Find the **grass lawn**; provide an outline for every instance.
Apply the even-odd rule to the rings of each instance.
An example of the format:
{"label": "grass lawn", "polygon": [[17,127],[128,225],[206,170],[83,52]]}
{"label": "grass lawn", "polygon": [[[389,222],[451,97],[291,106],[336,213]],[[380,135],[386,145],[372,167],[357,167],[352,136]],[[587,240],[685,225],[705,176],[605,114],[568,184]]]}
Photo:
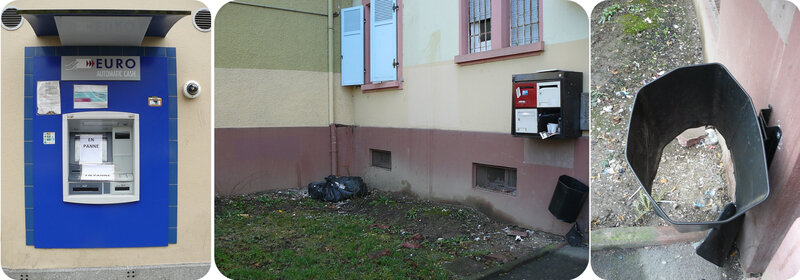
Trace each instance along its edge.
{"label": "grass lawn", "polygon": [[474,217],[489,219],[479,213],[421,203],[403,203],[382,195],[348,200],[349,208],[336,203],[325,203],[307,198],[274,193],[216,198],[215,234],[216,238],[215,251],[216,264],[222,273],[232,279],[449,279],[460,278],[458,271],[467,267],[448,268],[446,264],[456,259],[476,264],[478,271],[503,263],[485,256],[502,248],[508,249],[505,233],[492,239],[503,244],[492,247],[472,233],[462,230],[446,230],[464,228],[481,228],[478,223],[497,231],[496,227]]}

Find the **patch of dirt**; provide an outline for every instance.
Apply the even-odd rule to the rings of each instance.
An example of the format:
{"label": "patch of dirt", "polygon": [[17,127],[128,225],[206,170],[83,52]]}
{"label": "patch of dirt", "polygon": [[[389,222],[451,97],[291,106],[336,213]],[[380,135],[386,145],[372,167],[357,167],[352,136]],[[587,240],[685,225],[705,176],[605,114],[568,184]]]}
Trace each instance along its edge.
{"label": "patch of dirt", "polygon": [[[460,252],[473,252],[465,256],[454,253],[456,257],[450,264],[444,263],[444,267],[461,276],[473,275],[492,266],[511,261],[548,245],[565,241],[564,237],[544,232],[530,230],[513,225],[504,224],[493,220],[484,214],[470,207],[427,200],[421,200],[402,193],[387,192],[371,188],[369,194],[363,197],[358,197],[336,203],[317,201],[309,198],[306,190],[289,189],[226,197],[217,197],[216,210],[233,207],[233,204],[247,204],[247,215],[254,216],[279,210],[288,213],[294,213],[306,210],[325,211],[345,215],[354,215],[375,221],[372,226],[398,233],[398,238],[431,243],[440,242],[458,244]],[[522,235],[518,241],[516,235],[509,235],[508,232]]]}
{"label": "patch of dirt", "polygon": [[[666,221],[654,214],[640,191],[640,186],[624,160],[625,140],[631,107],[636,93],[644,84],[678,67],[703,63],[703,57],[701,37],[692,0],[612,0],[602,2],[595,7],[591,17],[592,32],[591,141],[591,173],[592,189],[591,198],[592,228],[668,225]],[[723,178],[719,147],[701,146],[683,148],[674,141],[665,147],[652,194],[671,218],[682,221],[704,221],[715,220],[725,202],[729,200]]]}
{"label": "patch of dirt", "polygon": [[[702,144],[686,148],[679,145],[676,139],[665,147],[652,189],[652,194],[659,202],[660,206],[670,218],[677,221],[686,222],[700,222],[716,220],[724,206],[733,201],[728,193],[727,183],[724,178],[725,169],[721,161],[722,149],[717,145],[708,145]],[[687,167],[694,170],[686,170]]]}

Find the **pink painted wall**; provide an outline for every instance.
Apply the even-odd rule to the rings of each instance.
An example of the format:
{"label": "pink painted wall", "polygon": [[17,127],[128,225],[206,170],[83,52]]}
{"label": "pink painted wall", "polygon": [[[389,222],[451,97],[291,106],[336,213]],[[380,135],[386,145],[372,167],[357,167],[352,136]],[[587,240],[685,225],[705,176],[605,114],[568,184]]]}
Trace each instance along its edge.
{"label": "pink painted wall", "polygon": [[776,28],[770,20],[765,10],[757,0],[723,1],[720,8],[718,31],[706,31],[719,33],[706,35],[710,40],[708,47],[709,60],[723,63],[751,96],[757,109],[765,108],[771,104],[774,108],[770,125],[779,125],[783,132],[783,137],[770,169],[770,194],[767,200],[747,213],[744,224],[738,243],[740,249],[742,266],[748,272],[763,272],[778,248],[792,223],[800,214],[800,140],[800,100],[798,93],[800,86],[800,12],[795,8],[787,42],[781,39]]}
{"label": "pink painted wall", "polygon": [[[565,173],[585,183],[589,182],[588,154],[589,142],[587,137],[564,141],[573,147],[571,153],[562,156],[573,158],[572,167],[561,167],[524,163],[525,145],[537,145],[536,141],[527,142],[522,138],[513,137],[509,134],[421,129],[338,126],[337,130],[338,168],[340,175],[362,176],[369,187],[392,191],[403,191],[424,198],[470,205],[493,217],[534,229],[564,235],[572,225],[557,220],[547,209],[559,176]],[[330,173],[329,127],[284,128],[216,128],[215,190],[222,195],[249,193],[274,189],[303,188],[310,182],[321,180]],[[472,163],[509,167],[517,169],[517,194],[514,196],[473,188]],[[370,148],[392,151],[392,170],[372,167]],[[588,198],[579,215],[579,227],[588,233]]]}
{"label": "pink painted wall", "polygon": [[274,189],[282,189],[304,187],[311,182],[321,180],[330,173],[330,144],[329,127],[297,127],[285,128],[276,127],[272,128],[215,128],[215,193],[224,195],[249,193]]}
{"label": "pink painted wall", "polygon": [[[556,219],[547,209],[559,176],[564,174],[574,177],[588,185],[589,179],[588,157],[589,147],[587,137],[570,140],[544,140],[549,141],[569,141],[573,147],[573,152],[562,156],[573,157],[573,168],[524,163],[524,150],[525,140],[507,134],[478,132],[399,128],[354,127],[354,152],[352,168],[356,169],[370,186],[392,191],[403,191],[415,194],[423,198],[464,203],[475,207],[487,214],[506,221],[561,235],[569,230],[570,225]],[[517,168],[517,192],[515,196],[474,188],[472,180],[473,163]],[[392,171],[371,166],[370,148],[392,151]],[[579,224],[582,229],[588,229],[588,200],[583,206]]]}
{"label": "pink painted wall", "polygon": [[798,279],[791,276],[800,277],[800,217],[794,221],[792,226],[781,243],[763,275],[763,279]]}

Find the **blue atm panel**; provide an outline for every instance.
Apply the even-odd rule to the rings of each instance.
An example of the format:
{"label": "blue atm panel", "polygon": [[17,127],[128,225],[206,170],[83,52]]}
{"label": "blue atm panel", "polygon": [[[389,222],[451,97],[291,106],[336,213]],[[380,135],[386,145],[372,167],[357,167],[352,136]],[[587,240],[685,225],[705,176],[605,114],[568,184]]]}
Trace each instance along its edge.
{"label": "blue atm panel", "polygon": [[[28,69],[32,75],[33,91],[33,104],[38,104],[35,85],[39,81],[59,81],[61,97],[61,115],[41,115],[34,113],[29,115],[32,120],[31,135],[31,159],[30,182],[25,183],[33,188],[33,245],[37,248],[98,248],[167,246],[170,242],[170,226],[174,232],[174,225],[169,225],[170,203],[170,109],[175,99],[170,97],[169,91],[174,89],[174,75],[169,69],[170,62],[174,63],[174,59],[163,56],[139,56],[140,81],[66,81],[61,78],[61,56],[32,56],[32,69]],[[139,197],[137,201],[111,204],[92,204],[64,202],[64,152],[62,142],[68,133],[62,129],[64,114],[90,111],[111,111],[138,114],[139,122],[138,138],[139,144]],[[107,85],[107,108],[91,109],[77,109],[73,107],[75,85]],[[55,136],[55,144],[47,144],[44,138],[49,134]],[[70,47],[54,48],[56,53],[66,53]],[[160,98],[161,106],[152,106],[154,98]]]}

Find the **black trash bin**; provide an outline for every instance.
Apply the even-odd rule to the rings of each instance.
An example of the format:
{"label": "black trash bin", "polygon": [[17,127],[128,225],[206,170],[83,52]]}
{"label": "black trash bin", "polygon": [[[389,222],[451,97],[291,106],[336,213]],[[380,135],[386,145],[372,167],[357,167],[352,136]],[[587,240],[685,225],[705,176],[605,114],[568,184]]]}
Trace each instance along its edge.
{"label": "black trash bin", "polygon": [[549,211],[558,219],[564,222],[571,223],[575,222],[585,201],[586,196],[589,190],[588,186],[574,178],[566,175],[561,175],[558,180],[557,185],[553,193],[549,206]]}
{"label": "black trash bin", "polygon": [[[724,66],[717,63],[711,63],[678,68],[654,80],[641,88],[634,99],[628,128],[626,144],[626,161],[652,205],[655,213],[670,223],[680,232],[701,231],[728,223],[742,216],[747,211],[765,200],[769,194],[769,179],[764,140],[766,136],[762,131],[755,107],[749,95]],[[687,129],[712,124],[725,138],[727,147],[730,152],[734,172],[735,192],[735,213],[721,220],[703,221],[682,221],[671,219],[652,196],[652,186],[659,167],[663,149],[682,132]],[[778,140],[771,136],[773,143]]]}

